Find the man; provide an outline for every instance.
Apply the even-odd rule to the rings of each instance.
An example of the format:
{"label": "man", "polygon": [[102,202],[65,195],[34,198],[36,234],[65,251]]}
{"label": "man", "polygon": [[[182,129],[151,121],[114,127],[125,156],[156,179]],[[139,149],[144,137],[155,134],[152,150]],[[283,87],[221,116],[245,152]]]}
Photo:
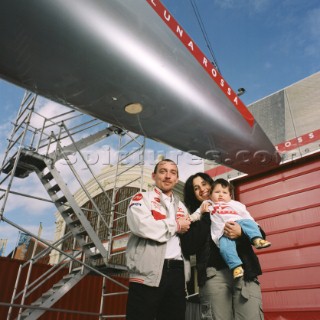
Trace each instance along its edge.
{"label": "man", "polygon": [[188,261],[183,260],[178,233],[184,233],[189,229],[190,223],[187,210],[172,190],[178,181],[178,167],[172,160],[165,159],[156,164],[152,177],[155,182],[154,190],[147,192],[140,192],[133,196],[127,211],[127,220],[131,233],[127,246],[126,256],[130,277],[130,281],[127,308],[127,320],[184,320],[186,304],[185,297],[185,283],[184,264],[187,268]]}

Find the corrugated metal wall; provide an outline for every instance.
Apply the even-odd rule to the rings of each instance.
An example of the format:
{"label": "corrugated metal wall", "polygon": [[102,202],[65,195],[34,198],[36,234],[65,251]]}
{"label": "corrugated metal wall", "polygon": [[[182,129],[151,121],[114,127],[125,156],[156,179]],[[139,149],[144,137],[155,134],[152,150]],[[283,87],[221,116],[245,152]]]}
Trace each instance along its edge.
{"label": "corrugated metal wall", "polygon": [[[100,304],[102,285],[102,277],[89,274],[53,306],[54,309],[58,309],[69,310],[70,312],[55,311],[47,312],[39,318],[42,320],[83,320],[98,319]],[[1,303],[8,304],[10,302],[20,264],[24,261],[3,257],[0,258],[0,320],[7,319],[8,307]],[[123,320],[125,317],[116,317],[116,315],[125,315],[127,295],[118,295],[105,298],[103,315],[115,316],[111,319],[119,320]],[[25,304],[29,304],[50,288],[63,276],[67,273],[67,270],[61,270],[46,284],[45,288],[37,290],[27,298]],[[199,304],[195,303],[187,302],[186,320],[200,320]],[[43,264],[34,264],[31,279],[35,279],[48,270],[50,266]],[[108,293],[115,292],[122,292],[126,290],[107,280],[106,285],[106,290]],[[21,280],[18,287],[18,292],[22,291],[27,271],[27,267],[22,273]],[[119,282],[128,286],[128,279],[121,277],[113,277]],[[15,319],[19,310],[15,307],[11,319]],[[20,300],[14,302],[19,305]]]}
{"label": "corrugated metal wall", "polygon": [[[102,277],[89,274],[55,304],[52,308],[59,309],[66,309],[71,311],[71,313],[61,312],[47,312],[39,319],[46,320],[83,320],[98,319],[102,287]],[[19,266],[24,261],[0,257],[0,303],[10,303],[11,297],[15,283]],[[124,315],[126,303],[127,295],[117,295],[106,298],[104,306],[104,314],[113,315]],[[27,298],[25,303],[29,304],[59,281],[61,277],[67,273],[67,270],[62,270],[55,275],[45,286],[43,289],[38,289]],[[44,264],[34,264],[31,278],[34,279],[38,277],[51,267]],[[110,281],[107,281],[107,288],[108,292],[118,292],[125,290]],[[0,319],[6,319],[8,308],[0,304]],[[27,271],[27,267],[23,272],[17,292],[22,291]],[[114,277],[118,281],[128,286],[128,278]],[[15,319],[18,311],[15,307],[12,319]],[[120,320],[124,318],[115,318],[112,319]],[[20,300],[14,303],[20,303]]]}
{"label": "corrugated metal wall", "polygon": [[266,320],[293,320],[297,319],[310,320],[320,320],[320,161],[319,153],[282,166],[279,170],[256,177],[243,179],[234,181],[237,200],[245,203],[251,214],[266,232],[268,240],[272,242],[271,248],[256,251],[263,269],[263,274],[259,279],[261,283],[263,295],[263,304]]}

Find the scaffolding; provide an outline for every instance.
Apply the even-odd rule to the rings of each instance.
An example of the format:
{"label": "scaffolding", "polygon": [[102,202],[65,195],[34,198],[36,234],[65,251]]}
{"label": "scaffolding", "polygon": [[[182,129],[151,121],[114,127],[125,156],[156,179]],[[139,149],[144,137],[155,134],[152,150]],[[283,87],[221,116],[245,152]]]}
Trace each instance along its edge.
{"label": "scaffolding", "polygon": [[[52,307],[64,295],[89,273],[94,273],[103,277],[103,282],[99,314],[99,320],[116,316],[102,313],[105,308],[105,298],[111,295],[127,293],[127,287],[112,277],[115,274],[126,273],[124,262],[124,252],[129,232],[126,222],[126,208],[132,194],[144,188],[143,174],[144,162],[145,138],[118,127],[110,125],[71,109],[49,117],[41,109],[38,102],[40,98],[34,93],[27,91],[23,98],[10,135],[0,170],[0,220],[10,225],[33,238],[36,242],[30,259],[20,266],[8,313],[7,320],[15,319],[37,319]],[[57,212],[60,220],[60,236],[52,242],[43,239],[40,232],[35,234],[11,220],[6,212],[9,197],[22,196],[31,198],[35,201],[43,201],[50,202]],[[117,142],[116,152],[117,156],[115,163],[109,163],[113,173],[109,178],[109,189],[98,179],[99,174],[83,152],[86,148],[96,146],[107,141]],[[14,191],[15,182],[20,179],[27,179],[35,173],[49,198],[34,196],[29,192],[24,194]],[[25,304],[26,298],[63,268],[68,268],[68,273],[38,299],[29,305]],[[29,280],[34,263],[55,252],[55,261],[47,272],[34,281]],[[25,267],[28,271],[22,292],[17,290],[21,272]],[[119,292],[106,292],[106,281],[114,282],[119,288]],[[45,245],[45,249],[37,253],[36,250],[38,242]],[[94,186],[94,191],[87,186]],[[120,318],[125,315],[115,315]],[[15,306],[19,306],[17,313]]]}

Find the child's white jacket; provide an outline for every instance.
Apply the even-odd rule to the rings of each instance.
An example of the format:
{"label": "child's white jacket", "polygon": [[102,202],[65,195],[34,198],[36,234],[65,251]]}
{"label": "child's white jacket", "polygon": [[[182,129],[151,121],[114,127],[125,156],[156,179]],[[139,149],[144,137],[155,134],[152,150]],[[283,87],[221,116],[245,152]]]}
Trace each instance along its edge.
{"label": "child's white jacket", "polygon": [[[242,219],[249,219],[255,221],[247,210],[245,205],[239,202],[234,200],[230,200],[229,202],[217,202],[215,203],[210,200],[207,201],[210,203],[209,209],[211,222],[211,235],[212,239],[216,244],[219,248],[219,238],[223,235],[225,223],[231,221],[236,221]],[[200,212],[200,207],[191,215],[191,218],[194,214],[194,220],[199,220],[201,215]]]}

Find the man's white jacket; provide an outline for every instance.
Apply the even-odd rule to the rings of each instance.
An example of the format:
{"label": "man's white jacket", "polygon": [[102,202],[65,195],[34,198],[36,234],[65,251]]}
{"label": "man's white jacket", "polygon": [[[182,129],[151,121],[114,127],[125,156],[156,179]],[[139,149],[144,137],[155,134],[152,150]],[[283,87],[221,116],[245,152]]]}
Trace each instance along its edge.
{"label": "man's white jacket", "polygon": [[[164,202],[162,191],[156,187],[152,191],[144,192],[140,192],[134,195],[128,207],[127,214],[127,222],[131,232],[127,245],[126,254],[127,265],[130,275],[130,281],[136,282],[150,286],[159,286],[165,257],[167,241],[176,233],[179,227],[175,220],[168,219],[168,210]],[[176,214],[176,218],[183,216],[187,216],[188,212],[184,205],[175,194],[174,196],[174,206]],[[188,260],[184,259],[185,265],[185,269],[186,281],[188,281],[190,276],[190,264]]]}

